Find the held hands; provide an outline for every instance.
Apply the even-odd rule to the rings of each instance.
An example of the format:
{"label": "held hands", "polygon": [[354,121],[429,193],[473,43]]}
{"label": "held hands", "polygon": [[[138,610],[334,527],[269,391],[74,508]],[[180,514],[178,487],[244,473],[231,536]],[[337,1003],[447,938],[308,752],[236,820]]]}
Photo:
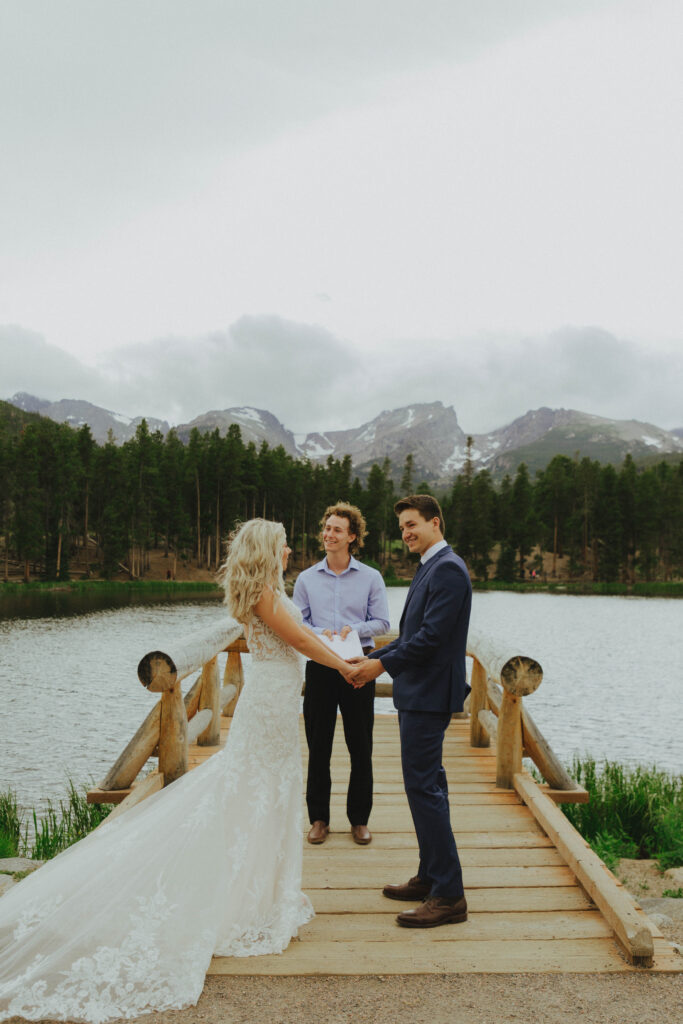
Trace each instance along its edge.
{"label": "held hands", "polygon": [[377,678],[384,670],[380,660],[378,659],[364,657],[351,659],[349,663],[352,667],[352,673],[346,680],[355,688],[360,688],[370,681]]}

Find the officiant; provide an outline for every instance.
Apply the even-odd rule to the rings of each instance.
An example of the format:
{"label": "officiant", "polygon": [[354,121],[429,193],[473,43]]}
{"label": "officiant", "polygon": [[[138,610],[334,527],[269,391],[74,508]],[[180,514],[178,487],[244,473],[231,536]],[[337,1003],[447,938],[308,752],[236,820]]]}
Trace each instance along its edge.
{"label": "officiant", "polygon": [[[353,840],[360,845],[367,845],[373,839],[368,825],[373,799],[372,742],[374,711],[375,682],[354,690],[337,672],[309,660],[307,664],[303,712],[309,754],[306,797],[311,826],[307,839],[316,846],[325,842],[330,830],[331,755],[338,709],[341,715],[351,766],[347,798],[347,813]],[[353,557],[363,546],[367,531],[364,517],[357,507],[343,501],[326,508],[321,521],[321,540],[326,556],[298,576],[292,598],[302,612],[304,621],[317,633],[332,638],[335,634],[343,640],[354,631],[358,634],[364,653],[374,650],[374,636],[385,633],[390,628],[386,590],[380,573]]]}

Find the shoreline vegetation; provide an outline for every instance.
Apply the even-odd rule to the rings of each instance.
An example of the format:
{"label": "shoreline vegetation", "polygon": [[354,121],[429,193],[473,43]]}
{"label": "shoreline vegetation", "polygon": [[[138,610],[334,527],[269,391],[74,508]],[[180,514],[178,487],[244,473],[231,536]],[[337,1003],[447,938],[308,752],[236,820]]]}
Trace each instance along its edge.
{"label": "shoreline vegetation", "polygon": [[[115,597],[133,594],[157,599],[186,597],[220,597],[222,593],[220,586],[210,580],[115,580],[91,579],[64,581],[22,581],[0,582],[0,598],[36,594],[71,594]],[[475,578],[472,582],[474,591],[487,592],[544,593],[554,594],[653,597],[683,597],[683,581],[636,581],[632,583],[565,579],[552,580],[540,579],[512,581],[490,580],[479,580]],[[383,573],[386,587],[409,587],[412,575],[398,575],[394,571]],[[297,574],[288,575],[286,583],[293,582]]]}
{"label": "shoreline vegetation", "polygon": [[[568,770],[573,777],[588,790],[590,798],[587,804],[562,804],[561,809],[584,838],[612,870],[621,858],[655,860],[660,872],[683,865],[683,775],[673,775],[651,766],[628,767],[614,762],[597,763],[592,757],[575,758]],[[56,803],[48,801],[46,810],[39,816],[34,808],[21,808],[13,791],[0,792],[0,859],[19,856],[39,860],[50,859],[86,835],[100,824],[112,810],[112,805],[87,804],[85,786],[80,789],[69,779],[67,796]]]}

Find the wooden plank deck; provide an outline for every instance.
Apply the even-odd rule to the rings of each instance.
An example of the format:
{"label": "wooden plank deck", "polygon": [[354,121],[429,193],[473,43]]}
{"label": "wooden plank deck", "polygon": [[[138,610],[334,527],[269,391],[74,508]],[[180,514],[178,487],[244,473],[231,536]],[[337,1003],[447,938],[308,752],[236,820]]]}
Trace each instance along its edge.
{"label": "wooden plank deck", "polygon": [[[331,834],[324,846],[310,846],[303,835],[303,883],[317,914],[283,954],[250,958],[214,958],[208,973],[238,975],[372,975],[444,973],[593,973],[638,971],[624,958],[610,928],[517,794],[495,788],[495,749],[472,749],[469,745],[469,723],[455,719],[448,731],[443,760],[449,780],[452,821],[462,863],[469,913],[468,922],[423,931],[399,928],[393,918],[405,906],[383,898],[380,887],[387,882],[402,882],[414,874],[417,866],[417,846],[401,778],[397,718],[381,715],[375,720],[375,802],[371,818],[372,844],[364,848],[353,843],[344,811],[349,764],[341,727],[337,728],[333,756]],[[655,942],[654,971],[683,971],[683,961],[648,921]],[[190,765],[195,767],[219,748],[191,748]],[[306,748],[302,725],[301,738],[304,759]],[[223,742],[230,722],[224,719]]]}

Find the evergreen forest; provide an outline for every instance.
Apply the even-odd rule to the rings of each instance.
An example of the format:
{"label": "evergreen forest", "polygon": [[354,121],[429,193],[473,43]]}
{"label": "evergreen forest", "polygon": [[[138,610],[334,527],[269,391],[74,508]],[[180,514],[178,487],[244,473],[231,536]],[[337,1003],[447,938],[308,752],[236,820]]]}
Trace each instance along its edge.
{"label": "evergreen forest", "polygon": [[[406,564],[392,507],[398,496],[431,489],[414,478],[412,455],[398,468],[387,460],[373,466],[363,481],[353,474],[350,456],[318,465],[292,457],[283,449],[244,443],[237,424],[224,435],[194,431],[184,445],[173,430],[165,437],[141,423],[134,438],[123,444],[96,444],[87,425],[77,429],[38,416],[0,425],[0,524],[4,578],[67,580],[77,575],[145,577],[152,549],[169,555],[169,577],[174,578],[177,562],[211,570],[221,562],[224,540],[237,522],[256,515],[284,522],[297,569],[319,558],[319,520],[327,504],[346,499],[362,508],[369,531],[362,557],[378,563],[388,580]],[[558,455],[532,479],[525,464],[496,484],[487,470],[475,472],[470,458],[446,493],[436,493],[444,510],[447,538],[467,562],[476,579],[518,580],[535,574],[554,577],[561,559],[565,577],[599,581],[675,580],[683,577],[683,460],[663,461],[639,468],[628,455],[620,467]]]}

